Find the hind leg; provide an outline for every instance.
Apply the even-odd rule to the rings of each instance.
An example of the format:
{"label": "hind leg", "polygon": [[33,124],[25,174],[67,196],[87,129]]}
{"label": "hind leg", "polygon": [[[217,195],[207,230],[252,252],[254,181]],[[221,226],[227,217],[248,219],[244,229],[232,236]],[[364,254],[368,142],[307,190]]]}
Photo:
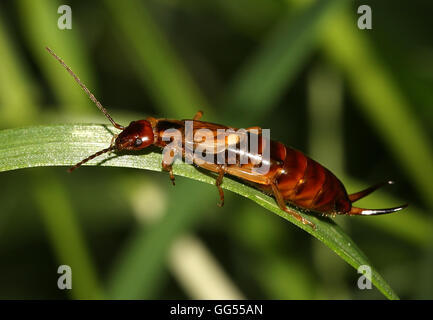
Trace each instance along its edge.
{"label": "hind leg", "polygon": [[278,189],[277,184],[276,186],[275,182],[271,184],[273,193],[278,204],[280,208],[289,214],[297,220],[304,224],[306,224],[310,226],[315,230],[316,228],[315,224],[304,218],[299,214],[295,211],[287,207],[282,195]]}
{"label": "hind leg", "polygon": [[219,166],[219,169],[218,176],[215,183],[218,189],[220,197],[220,201],[218,204],[219,207],[222,207],[224,204],[224,192],[221,186],[223,180],[224,174],[225,173],[224,166]]}

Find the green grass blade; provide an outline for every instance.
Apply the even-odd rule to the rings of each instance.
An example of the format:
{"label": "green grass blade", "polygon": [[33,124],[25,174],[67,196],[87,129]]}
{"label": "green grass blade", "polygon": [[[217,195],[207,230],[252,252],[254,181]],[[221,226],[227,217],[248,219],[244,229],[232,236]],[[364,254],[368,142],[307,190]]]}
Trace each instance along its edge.
{"label": "green grass blade", "polygon": [[73,283],[72,289],[67,293],[76,299],[102,299],[103,295],[93,263],[83,239],[81,229],[77,223],[74,211],[71,205],[66,192],[56,175],[50,174],[45,171],[43,177],[36,172],[32,172],[35,173],[34,186],[34,197],[37,204],[49,237],[59,264],[71,266]]}
{"label": "green grass blade", "polygon": [[[154,20],[146,5],[138,1],[121,2],[108,0],[104,2],[109,13],[113,18],[113,25],[118,30],[119,40],[126,49],[129,62],[134,65],[139,79],[143,87],[148,91],[160,113],[182,118],[189,117],[200,109],[204,111],[208,119],[212,119],[212,114],[204,97],[170,42]],[[171,230],[173,225],[170,221],[175,218],[168,215],[157,228],[159,232],[148,235],[139,233],[127,244],[128,252],[122,255],[124,261],[120,261],[113,267],[109,290],[111,297],[119,297],[123,296],[151,298],[158,279],[164,269],[166,249],[179,233]],[[196,207],[186,203],[183,209],[185,213],[184,221],[191,221],[190,217],[196,217]],[[156,258],[152,261],[146,259],[146,254],[151,254]],[[202,190],[198,190],[197,197],[202,197]],[[134,275],[136,280],[130,281]],[[153,244],[160,243],[159,247]],[[136,273],[141,269],[142,273]],[[176,228],[181,226],[176,224]]]}
{"label": "green grass blade", "polygon": [[[360,223],[366,224],[366,228],[374,227],[419,248],[428,248],[432,246],[433,224],[430,219],[426,217],[425,212],[411,203],[404,214],[398,215],[384,215],[375,217],[375,219],[360,219]],[[368,197],[357,202],[357,206],[364,208],[381,208],[391,204],[397,205],[403,203],[398,199],[390,195],[385,193],[384,190],[379,190]],[[353,191],[362,190],[368,187],[366,184],[343,175],[342,181],[344,181],[348,191]]]}
{"label": "green grass blade", "polygon": [[356,28],[355,19],[348,10],[341,10],[324,26],[321,41],[324,50],[335,64],[341,68],[346,75],[351,89],[359,104],[362,111],[373,125],[392,151],[396,160],[416,184],[418,192],[429,207],[433,207],[433,153],[430,140],[427,133],[423,131],[406,98],[400,91],[393,78],[392,74],[388,72],[375,53],[371,42],[369,42],[364,33]]}
{"label": "green grass blade", "polygon": [[46,45],[52,48],[74,71],[91,90],[94,91],[94,81],[91,76],[92,67],[86,58],[84,52],[78,31],[78,26],[74,24],[72,30],[60,30],[57,26],[57,21],[60,16],[57,12],[58,7],[62,4],[58,1],[41,0],[37,2],[29,0],[20,0],[15,3],[21,19],[20,21],[22,29],[26,31],[23,34],[36,61],[41,68],[51,87],[53,93],[61,104],[71,112],[80,113],[87,111],[96,112],[94,107],[90,107],[91,103],[87,96],[78,90],[70,90],[73,85],[73,81],[64,69],[49,55],[45,49]]}
{"label": "green grass blade", "polygon": [[[198,195],[203,188],[191,183],[182,184],[183,188],[177,192],[169,204],[165,214],[160,220],[151,226],[140,226],[114,266],[107,289],[109,297],[113,299],[149,299],[154,298],[159,285],[162,274],[161,269],[164,270],[165,266],[166,256],[172,244],[179,235],[189,230],[191,226],[198,220],[198,216],[209,206],[209,202],[215,200],[216,193],[202,192],[199,198],[190,196],[191,194]],[[191,208],[195,209],[191,215]],[[180,207],[178,202],[184,204]]]}
{"label": "green grass blade", "polygon": [[282,95],[308,59],[315,46],[318,28],[334,6],[342,1],[336,0],[322,0],[316,2],[295,18],[289,16],[281,21],[259,48],[241,69],[227,89],[227,94],[220,105],[230,113],[233,109],[237,113],[241,112],[252,120],[256,120],[273,106]]}
{"label": "green grass blade", "polygon": [[8,34],[3,18],[3,13],[0,13],[0,60],[2,63],[2,72],[0,72],[0,121],[2,126],[7,126],[8,123],[21,124],[29,124],[36,115],[37,111],[36,105],[38,98],[36,91],[36,87],[32,85],[31,76],[28,71],[28,66],[20,53],[17,49],[15,43]]}
{"label": "green grass blade", "polygon": [[145,5],[136,0],[121,2],[113,0],[106,0],[105,3],[113,19],[113,22],[118,29],[127,48],[127,52],[130,57],[130,62],[135,66],[141,81],[149,91],[160,110],[172,117],[186,117],[194,114],[200,109],[208,114],[207,103],[168,41],[153,20]]}
{"label": "green grass blade", "polygon": [[[76,219],[76,215],[62,184],[56,175],[45,172],[43,176],[37,172],[33,172],[30,188],[35,205],[45,226],[46,231],[55,255],[59,264],[66,264],[72,267],[73,279],[73,290],[68,290],[67,294],[76,299],[99,299],[103,297],[102,291],[92,259],[87,249],[83,234],[79,224]],[[38,85],[33,80],[28,67],[28,63],[17,49],[7,33],[4,33],[3,20],[0,19],[0,55],[3,66],[3,71],[0,76],[0,98],[1,108],[0,125],[5,126],[15,126],[34,122],[39,110],[38,103],[40,97],[37,91]],[[46,54],[42,44],[40,51]],[[46,40],[51,37],[42,37]],[[55,60],[49,60],[51,64]],[[53,269],[54,274],[57,269]],[[39,38],[36,42],[43,38]]]}
{"label": "green grass blade", "polygon": [[[55,126],[44,126],[16,129],[11,129],[0,131],[0,171],[42,166],[68,166],[101,149],[107,147],[114,131],[112,127],[100,125],[59,125]],[[366,257],[351,239],[344,232],[340,227],[328,219],[321,219],[308,215],[308,219],[315,223],[317,227],[315,231],[299,222],[283,211],[279,209],[273,198],[267,196],[255,189],[226,177],[223,184],[223,188],[232,191],[253,201],[272,212],[291,222],[320,240],[338,255],[355,268],[361,265],[366,264],[371,266]],[[106,154],[89,162],[88,165],[116,166],[161,171],[161,153],[150,152],[142,155],[134,154],[126,154],[119,156],[112,154]],[[173,168],[175,174],[210,184],[214,184],[214,178],[199,171],[192,166],[181,163],[176,163]],[[372,268],[372,281],[375,285],[387,298],[394,299],[398,297],[377,271]],[[307,217],[302,211],[298,213]]]}

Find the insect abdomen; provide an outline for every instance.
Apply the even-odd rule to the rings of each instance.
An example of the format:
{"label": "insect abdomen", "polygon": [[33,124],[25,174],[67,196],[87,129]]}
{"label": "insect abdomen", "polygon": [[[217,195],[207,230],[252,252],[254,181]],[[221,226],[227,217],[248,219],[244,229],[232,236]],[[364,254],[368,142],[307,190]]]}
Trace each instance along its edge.
{"label": "insect abdomen", "polygon": [[280,163],[280,174],[277,180],[277,184],[278,188],[285,200],[303,208],[318,211],[327,214],[344,213],[350,210],[351,205],[344,187],[334,174],[315,161],[306,156],[301,152],[286,146],[278,142],[271,143],[271,159]]}

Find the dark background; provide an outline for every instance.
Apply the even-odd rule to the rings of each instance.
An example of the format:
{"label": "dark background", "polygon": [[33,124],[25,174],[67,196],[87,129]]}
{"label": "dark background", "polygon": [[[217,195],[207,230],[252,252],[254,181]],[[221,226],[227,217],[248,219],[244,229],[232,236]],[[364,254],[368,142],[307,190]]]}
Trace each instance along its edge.
{"label": "dark background", "polygon": [[[351,192],[376,182],[392,179],[396,184],[360,202],[361,207],[391,207],[406,202],[411,206],[403,212],[390,216],[355,218],[339,216],[336,220],[353,239],[400,297],[406,299],[431,299],[433,295],[433,221],[431,215],[433,204],[432,126],[433,122],[433,3],[426,1],[352,1],[342,5],[337,1],[230,0],[90,1],[1,1],[0,9],[0,128],[63,123],[108,123],[65,70],[43,50],[48,45],[71,66],[118,122],[125,124],[149,115],[171,118],[191,118],[198,109],[204,110],[204,120],[240,127],[260,126],[271,129],[271,137],[303,151],[336,173]],[[63,168],[39,168],[0,173],[0,298],[48,298],[227,299],[244,297],[254,299],[383,299],[377,289],[360,291],[356,284],[359,274],[332,251],[300,229],[242,197],[226,192],[226,205],[221,209],[216,206],[216,187],[179,177],[175,189],[170,185],[167,174],[120,168],[86,167],[68,175]],[[72,265],[74,289],[65,292],[57,289],[57,267],[62,264]],[[359,30],[357,9],[363,3],[372,7],[373,30]],[[61,3],[72,6],[72,30],[59,30],[57,8]]]}

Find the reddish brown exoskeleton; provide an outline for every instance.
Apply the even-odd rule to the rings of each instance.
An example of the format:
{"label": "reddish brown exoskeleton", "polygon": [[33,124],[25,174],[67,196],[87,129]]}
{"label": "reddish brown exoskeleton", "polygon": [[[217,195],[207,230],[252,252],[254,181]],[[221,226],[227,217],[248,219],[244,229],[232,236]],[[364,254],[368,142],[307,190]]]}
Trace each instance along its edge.
{"label": "reddish brown exoskeleton", "polygon": [[[352,203],[366,196],[386,183],[391,184],[391,181],[373,186],[362,191],[348,195],[344,186],[334,174],[320,164],[294,149],[272,140],[268,142],[269,152],[268,167],[265,173],[256,170],[257,164],[265,161],[263,155],[265,147],[260,128],[254,127],[244,130],[248,136],[256,135],[259,145],[257,151],[243,153],[250,160],[245,163],[236,162],[232,163],[227,162],[221,163],[215,161],[218,151],[213,149],[207,149],[211,154],[212,161],[204,160],[193,152],[187,153],[188,142],[192,151],[197,147],[198,141],[186,139],[185,121],[191,121],[194,135],[198,130],[207,129],[212,135],[211,139],[217,146],[221,147],[218,130],[238,130],[227,126],[200,121],[203,114],[200,110],[191,120],[178,120],[160,119],[149,117],[143,120],[133,121],[126,127],[120,125],[113,120],[106,110],[67,65],[51,49],[46,48],[69,72],[97,106],[117,129],[122,130],[118,135],[114,137],[110,146],[96,153],[81,161],[69,169],[70,172],[92,159],[106,152],[128,150],[141,150],[152,145],[165,149],[171,141],[163,135],[168,131],[175,128],[180,135],[183,142],[163,154],[162,168],[170,173],[170,180],[174,183],[172,164],[176,154],[204,169],[217,173],[216,183],[220,196],[220,207],[224,202],[224,195],[221,185],[225,174],[236,177],[273,196],[280,208],[301,222],[315,228],[315,225],[290,208],[285,204],[289,203],[299,208],[313,211],[327,216],[344,215],[376,215],[397,212],[408,205],[384,209],[365,209],[354,207]],[[239,139],[229,134],[224,137],[222,149],[226,153],[228,144],[239,144]]]}

